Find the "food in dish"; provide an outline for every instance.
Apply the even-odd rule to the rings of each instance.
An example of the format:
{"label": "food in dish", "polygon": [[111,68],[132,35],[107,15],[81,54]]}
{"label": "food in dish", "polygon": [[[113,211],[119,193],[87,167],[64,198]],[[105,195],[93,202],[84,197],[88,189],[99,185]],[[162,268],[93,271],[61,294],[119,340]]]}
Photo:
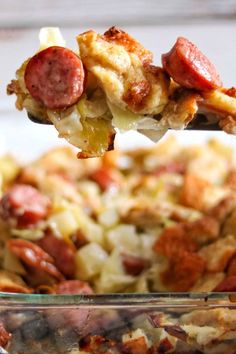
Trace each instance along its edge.
{"label": "food in dish", "polygon": [[0,161],[0,169],[2,181],[2,196],[0,202],[0,220],[2,243],[0,291],[31,293],[43,292],[54,293],[68,291],[95,293],[176,291],[181,292],[190,291],[235,290],[235,256],[236,246],[234,226],[235,222],[235,180],[236,170],[233,160],[233,152],[227,147],[216,141],[212,141],[202,146],[182,146],[171,137],[153,148],[127,152],[115,151],[106,153],[103,158],[88,160],[78,160],[71,149],[67,147],[56,148],[28,165],[22,167],[9,157],[3,157]]}
{"label": "food in dish", "polygon": [[[175,138],[171,137],[152,148],[126,152],[112,151],[97,159],[78,160],[72,150],[67,147],[55,148],[31,163],[21,167],[11,156],[0,157],[1,198],[0,203],[1,266],[0,277],[0,291],[9,293],[86,295],[111,293],[190,292],[236,291],[235,189],[236,166],[232,149],[215,140],[201,145],[183,147]],[[219,301],[218,308],[189,309],[186,305],[179,311],[172,308],[157,310],[151,300],[148,306],[129,308],[99,308],[87,310],[83,308],[55,309],[19,309],[0,312],[0,344],[7,353],[23,352],[32,354],[32,347],[38,353],[67,352],[70,347],[77,348],[71,353],[136,353],[146,354],[159,353],[230,353],[235,344],[235,309],[224,308],[224,303]],[[55,344],[60,341],[60,348]]]}
{"label": "food in dish", "polygon": [[159,140],[169,128],[176,129],[181,129],[185,128],[196,119],[205,119],[210,122],[218,122],[220,127],[228,133],[235,134],[236,100],[236,92],[235,88],[228,89],[224,88],[215,67],[204,54],[202,54],[194,44],[185,38],[179,37],[170,52],[162,55],[162,67],[154,66],[152,53],[135,39],[117,27],[111,27],[102,35],[90,30],[77,36],[78,51],[74,52],[64,47],[63,39],[57,29],[43,28],[40,33],[40,50],[33,57],[26,60],[16,74],[16,80],[12,80],[7,89],[8,93],[17,95],[16,107],[21,110],[26,109],[30,119],[44,123],[53,123],[60,135],[81,150],[78,155],[81,158],[99,156],[103,155],[105,151],[113,149],[113,143],[117,129],[124,131],[135,129],[155,141]]}

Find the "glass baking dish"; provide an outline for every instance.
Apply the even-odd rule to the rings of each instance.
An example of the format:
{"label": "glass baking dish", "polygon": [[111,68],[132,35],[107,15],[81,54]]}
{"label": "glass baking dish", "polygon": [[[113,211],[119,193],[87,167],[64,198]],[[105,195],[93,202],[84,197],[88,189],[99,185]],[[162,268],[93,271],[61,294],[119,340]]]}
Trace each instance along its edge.
{"label": "glass baking dish", "polygon": [[74,354],[91,353],[109,353],[144,354],[177,353],[181,354],[194,353],[216,353],[232,354],[236,352],[236,297],[234,293],[156,293],[154,294],[119,294],[97,295],[39,295],[1,294],[0,307],[0,340],[3,347],[0,351],[1,354],[13,353],[28,354],[57,354],[66,353]]}

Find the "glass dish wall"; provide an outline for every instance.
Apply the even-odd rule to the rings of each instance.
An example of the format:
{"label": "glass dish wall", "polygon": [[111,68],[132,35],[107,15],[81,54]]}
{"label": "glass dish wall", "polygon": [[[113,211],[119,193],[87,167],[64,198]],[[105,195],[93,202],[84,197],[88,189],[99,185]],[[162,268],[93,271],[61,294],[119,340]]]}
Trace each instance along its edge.
{"label": "glass dish wall", "polygon": [[31,354],[60,354],[65,353],[76,354],[89,353],[142,354],[177,353],[182,354],[219,353],[226,354],[235,353],[236,347],[236,313],[235,296],[228,294],[164,294],[132,295],[70,296],[26,295],[1,295],[0,314],[0,339],[2,347],[0,353],[5,354],[14,354],[18,353]]}

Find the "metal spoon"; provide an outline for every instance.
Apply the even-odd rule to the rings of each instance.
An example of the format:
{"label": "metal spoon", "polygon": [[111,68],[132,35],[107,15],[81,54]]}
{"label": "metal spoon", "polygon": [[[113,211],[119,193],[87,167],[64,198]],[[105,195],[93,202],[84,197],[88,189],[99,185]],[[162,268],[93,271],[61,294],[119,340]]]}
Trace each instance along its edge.
{"label": "metal spoon", "polygon": [[[214,131],[220,131],[221,129],[218,124],[218,120],[213,121],[210,121],[206,115],[201,113],[198,113],[192,121],[186,126],[185,130],[194,130],[199,131],[197,130]],[[48,125],[52,125],[52,122],[48,120],[41,117],[36,117],[30,113],[28,111],[27,113],[28,117],[32,122],[40,124]]]}

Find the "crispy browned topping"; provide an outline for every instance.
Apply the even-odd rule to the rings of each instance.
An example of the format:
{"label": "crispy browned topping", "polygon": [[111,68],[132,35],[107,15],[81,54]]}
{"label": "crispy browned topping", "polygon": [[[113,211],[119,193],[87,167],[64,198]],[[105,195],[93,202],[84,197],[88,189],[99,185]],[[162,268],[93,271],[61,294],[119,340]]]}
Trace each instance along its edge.
{"label": "crispy browned topping", "polygon": [[189,252],[194,252],[196,251],[198,247],[196,242],[185,232],[184,225],[180,224],[175,226],[165,229],[154,245],[154,249],[156,252],[161,254],[169,258],[175,258],[175,255],[180,252],[184,251]]}
{"label": "crispy browned topping", "polygon": [[199,251],[199,255],[205,260],[206,264],[206,269],[210,272],[220,272],[225,270],[230,260],[235,253],[236,251],[236,241],[234,237],[230,235],[226,237],[218,239],[218,240],[211,244],[204,247]]}
{"label": "crispy browned topping", "polygon": [[110,352],[111,348],[115,348],[116,344],[116,342],[112,340],[99,335],[88,335],[80,340],[80,349],[81,349],[86,352],[91,353],[96,353],[105,354]]}
{"label": "crispy browned topping", "polygon": [[198,210],[204,210],[205,206],[205,201],[204,199],[205,195],[205,191],[209,186],[209,182],[197,176],[190,173],[187,173],[184,178],[184,182],[180,197],[180,201],[183,205],[194,208]]}
{"label": "crispy browned topping", "polygon": [[20,93],[21,91],[20,87],[19,82],[18,80],[11,80],[11,81],[7,86],[7,93],[8,95]]}
{"label": "crispy browned topping", "polygon": [[189,290],[197,281],[202,275],[205,269],[205,263],[201,256],[197,255],[199,254],[183,251],[177,253],[174,257],[169,260],[169,264],[168,269],[161,274],[161,277],[164,284],[170,291],[184,292]]}
{"label": "crispy browned topping", "polygon": [[190,237],[198,243],[203,244],[212,240],[215,240],[219,235],[220,228],[220,224],[218,220],[210,216],[203,216],[203,217],[195,221],[191,222],[186,222],[183,224],[185,232]]}
{"label": "crispy browned topping", "polygon": [[195,252],[198,248],[197,244],[185,230],[184,224],[180,224],[164,230],[162,234],[154,245],[154,250],[158,253],[168,257],[168,267],[161,275],[162,281],[167,288],[172,291],[188,291],[202,275],[205,267],[205,261]]}
{"label": "crispy browned topping", "polygon": [[[208,215],[209,215],[216,219],[220,222],[224,222],[224,221],[229,215],[232,211],[235,205],[235,201],[233,196],[230,196],[223,199],[214,207],[210,210],[209,209]],[[235,176],[236,178],[236,175]],[[235,181],[236,183],[236,180]]]}
{"label": "crispy browned topping", "polygon": [[140,337],[138,338],[132,339],[124,343],[123,348],[124,351],[122,352],[129,354],[148,354],[148,349],[146,341],[144,337]]}
{"label": "crispy browned topping", "polygon": [[133,111],[138,111],[144,107],[145,103],[145,98],[149,95],[151,87],[150,83],[149,82],[145,80],[140,80],[142,81],[134,82],[130,83],[129,87],[125,93],[123,97],[123,99],[127,104]]}
{"label": "crispy browned topping", "polygon": [[123,31],[119,28],[115,26],[112,27],[106,31],[102,37],[106,40],[113,43],[124,46],[126,50],[130,53],[133,53],[137,55],[143,63],[151,63],[153,59],[153,56],[151,52],[143,47],[139,42],[130,36],[130,35]]}

